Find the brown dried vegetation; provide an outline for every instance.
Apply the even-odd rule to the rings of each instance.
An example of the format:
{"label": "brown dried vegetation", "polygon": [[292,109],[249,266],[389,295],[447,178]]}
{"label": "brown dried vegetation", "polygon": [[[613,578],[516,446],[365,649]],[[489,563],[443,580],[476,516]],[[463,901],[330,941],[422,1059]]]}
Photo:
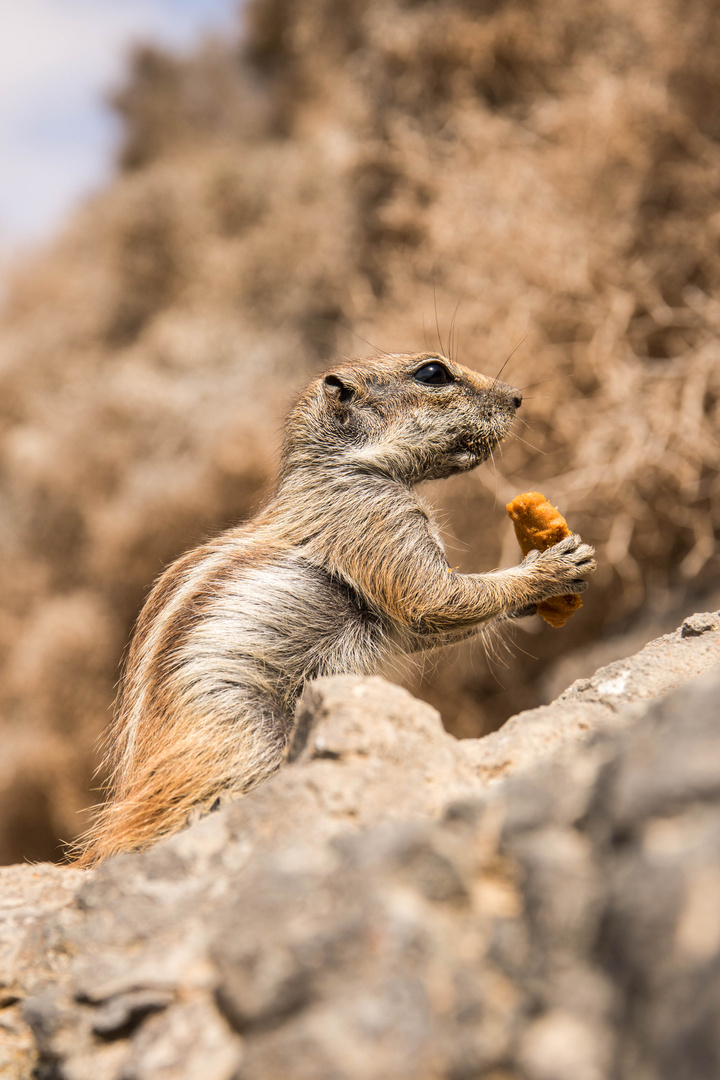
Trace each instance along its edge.
{"label": "brown dried vegetation", "polygon": [[499,466],[442,484],[432,493],[461,543],[453,560],[473,571],[516,561],[514,535],[501,506],[518,492],[539,486],[598,550],[601,564],[570,641],[562,632],[540,632],[493,674],[479,652],[441,659],[424,688],[457,733],[476,734],[537,699],[537,676],[552,657],[611,631],[644,607],[717,585],[720,274],[720,15],[711,0],[639,0],[631,8],[619,3],[370,0],[257,0],[237,41],[208,43],[186,60],[142,49],[116,105],[126,124],[119,174],[109,189],[81,212],[55,247],[16,270],[0,325],[1,681],[0,847],[3,858],[45,857],[85,826],[97,740],[111,704],[119,657],[142,599],[161,566],[185,547],[253,510],[271,473],[283,409],[299,385],[329,357],[368,352],[348,328],[387,351],[420,349],[435,341],[435,307],[446,338],[456,307],[454,348],[461,362],[492,375],[525,334],[502,377],[527,390],[522,439],[509,445]]}

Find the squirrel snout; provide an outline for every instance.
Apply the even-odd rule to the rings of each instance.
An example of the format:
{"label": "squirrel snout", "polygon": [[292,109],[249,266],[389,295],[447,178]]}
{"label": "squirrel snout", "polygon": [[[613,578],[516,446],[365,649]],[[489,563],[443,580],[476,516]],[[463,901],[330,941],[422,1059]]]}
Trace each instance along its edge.
{"label": "squirrel snout", "polygon": [[523,400],[523,394],[521,390],[496,380],[492,384],[490,388],[490,395],[501,409],[506,410],[510,406],[515,411],[520,408]]}

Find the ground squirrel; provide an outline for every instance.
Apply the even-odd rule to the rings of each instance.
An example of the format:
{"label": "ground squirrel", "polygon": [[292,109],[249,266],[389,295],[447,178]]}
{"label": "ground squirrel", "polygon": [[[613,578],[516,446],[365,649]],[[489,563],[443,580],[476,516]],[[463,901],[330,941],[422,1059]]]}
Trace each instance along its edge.
{"label": "ground squirrel", "polygon": [[283,761],[298,697],[306,681],[321,675],[376,673],[392,655],[427,649],[469,637],[491,620],[525,611],[548,597],[586,588],[582,578],[595,570],[594,550],[573,535],[543,553],[533,552],[517,567],[480,574],[460,574],[449,565],[431,515],[414,490],[417,483],[470,470],[489,458],[495,445],[509,432],[522,393],[432,352],[408,355],[380,355],[339,365],[310,383],[288,415],[276,492],[256,517],[182,556],[161,575],[141,612],[129,650],[109,738],[110,793],[80,857],[86,865],[117,851],[140,849],[183,826],[191,813],[211,808],[220,796],[245,794],[273,773]]}

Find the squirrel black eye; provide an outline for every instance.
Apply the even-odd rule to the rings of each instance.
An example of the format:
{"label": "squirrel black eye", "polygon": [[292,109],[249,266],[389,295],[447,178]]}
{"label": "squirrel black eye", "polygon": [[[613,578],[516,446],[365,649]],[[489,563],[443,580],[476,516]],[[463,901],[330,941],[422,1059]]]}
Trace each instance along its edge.
{"label": "squirrel black eye", "polygon": [[425,384],[436,385],[442,385],[451,383],[455,381],[451,374],[444,365],[438,362],[429,362],[420,367],[414,374],[414,379]]}

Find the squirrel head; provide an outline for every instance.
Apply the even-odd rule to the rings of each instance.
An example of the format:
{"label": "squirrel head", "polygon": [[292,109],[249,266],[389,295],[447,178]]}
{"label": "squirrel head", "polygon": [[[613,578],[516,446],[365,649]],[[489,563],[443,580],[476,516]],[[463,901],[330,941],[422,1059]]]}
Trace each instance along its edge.
{"label": "squirrel head", "polygon": [[335,466],[385,474],[406,484],[441,478],[472,469],[489,458],[493,447],[507,434],[523,397],[519,390],[470,370],[435,352],[411,354],[379,355],[335,366],[308,386],[288,415],[283,456],[283,474],[299,467],[331,468]]}

